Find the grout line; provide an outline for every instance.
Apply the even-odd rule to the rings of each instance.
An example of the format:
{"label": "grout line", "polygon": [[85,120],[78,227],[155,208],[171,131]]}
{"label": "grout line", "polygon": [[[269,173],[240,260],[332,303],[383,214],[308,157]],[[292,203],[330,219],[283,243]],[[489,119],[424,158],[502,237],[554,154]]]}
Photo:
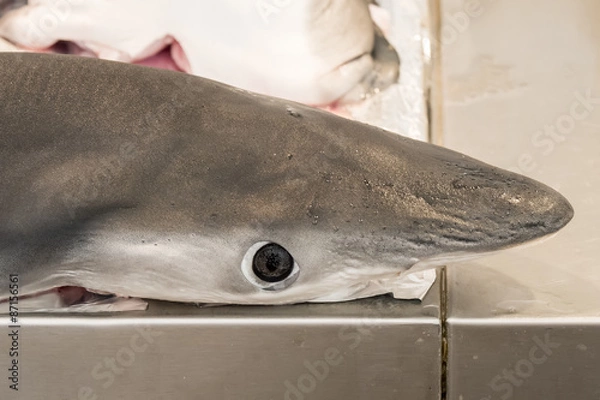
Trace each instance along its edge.
{"label": "grout line", "polygon": [[447,277],[446,268],[445,266],[440,269],[440,315],[441,337],[440,343],[441,359],[441,375],[440,380],[441,396],[441,400],[445,400],[447,397],[447,376],[448,348],[447,325],[447,298],[448,294],[447,287]]}
{"label": "grout line", "polygon": [[442,0],[428,0],[429,16],[430,42],[430,52],[431,56],[428,68],[430,72],[426,75],[429,80],[428,85],[425,85],[427,98],[428,130],[429,142],[439,145],[443,145],[443,93],[442,88],[443,84],[442,73],[441,25]]}
{"label": "grout line", "polygon": [[[441,34],[442,20],[441,16],[442,10],[442,0],[427,0],[429,19],[428,23],[430,31],[430,60],[427,77],[429,81],[426,87],[426,101],[428,124],[428,142],[443,146],[443,124],[442,63]],[[444,265],[440,270],[440,352],[441,356],[440,375],[440,400],[447,400],[447,374],[448,352],[447,323],[447,279],[446,268]]]}

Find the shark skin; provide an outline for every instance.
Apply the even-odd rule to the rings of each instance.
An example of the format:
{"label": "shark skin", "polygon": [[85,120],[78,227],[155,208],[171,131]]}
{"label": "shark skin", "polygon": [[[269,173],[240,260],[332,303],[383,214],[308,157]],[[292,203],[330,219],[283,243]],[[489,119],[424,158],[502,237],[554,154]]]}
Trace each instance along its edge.
{"label": "shark skin", "polygon": [[[184,302],[228,304],[280,304],[350,300],[390,292],[385,284],[418,264],[432,268],[450,259],[492,252],[552,234],[572,220],[573,208],[558,192],[534,180],[489,165],[454,151],[414,140],[289,101],[268,97],[186,74],[80,57],[0,52],[0,299],[8,299],[10,281],[18,281],[18,295],[28,297],[66,287],[84,288],[93,293]],[[293,271],[277,283],[266,282],[253,275],[257,249],[264,243],[277,243],[293,256]]]}

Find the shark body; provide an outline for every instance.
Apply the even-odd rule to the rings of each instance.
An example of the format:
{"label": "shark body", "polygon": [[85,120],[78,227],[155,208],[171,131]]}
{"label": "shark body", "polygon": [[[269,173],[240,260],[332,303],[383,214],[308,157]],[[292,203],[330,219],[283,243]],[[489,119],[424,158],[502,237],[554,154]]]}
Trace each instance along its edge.
{"label": "shark body", "polygon": [[20,295],[27,296],[61,287],[82,287],[96,293],[187,302],[251,304],[278,304],[317,301],[343,301],[387,292],[382,283],[420,263],[430,266],[456,255],[487,253],[515,245],[556,232],[572,218],[573,211],[567,200],[553,189],[531,179],[505,171],[444,148],[404,138],[381,129],[348,120],[292,102],[259,95],[205,79],[174,72],[70,56],[6,53],[0,56],[0,299],[9,298],[10,276],[18,276]]}

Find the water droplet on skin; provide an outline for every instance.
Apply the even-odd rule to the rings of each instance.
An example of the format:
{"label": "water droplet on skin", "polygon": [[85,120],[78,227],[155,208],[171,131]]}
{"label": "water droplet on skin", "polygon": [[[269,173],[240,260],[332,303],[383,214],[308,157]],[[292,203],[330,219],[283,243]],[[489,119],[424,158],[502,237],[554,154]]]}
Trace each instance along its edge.
{"label": "water droplet on skin", "polygon": [[301,118],[302,116],[298,111],[289,106],[286,109],[287,113],[291,116],[292,116],[296,118]]}

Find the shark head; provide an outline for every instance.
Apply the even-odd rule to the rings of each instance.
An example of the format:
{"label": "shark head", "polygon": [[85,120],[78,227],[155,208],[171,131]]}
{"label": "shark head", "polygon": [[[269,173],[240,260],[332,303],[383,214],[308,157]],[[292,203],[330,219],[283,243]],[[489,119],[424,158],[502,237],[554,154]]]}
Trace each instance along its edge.
{"label": "shark head", "polygon": [[[220,281],[210,284],[226,297],[214,298],[215,302],[274,304],[310,301],[342,301],[391,291],[395,281],[408,270],[437,267],[456,258],[474,257],[513,246],[552,234],[569,222],[573,215],[573,209],[567,200],[552,188],[524,176],[500,169],[444,148],[404,138],[373,127],[346,120],[296,105],[268,102],[261,118],[248,125],[248,132],[262,132],[234,152],[253,155],[214,168],[215,180],[211,185],[211,201],[219,203],[218,210],[208,207],[211,215],[200,226],[213,226],[215,230],[208,241],[222,244],[210,252],[215,256],[209,263],[230,272],[222,275],[213,274]],[[272,268],[272,281],[266,280],[257,269],[261,257],[271,257],[271,265],[262,261],[262,268]],[[228,227],[227,241],[222,241],[224,225]],[[233,140],[239,144],[243,141],[241,136]]]}
{"label": "shark head", "polygon": [[[171,72],[95,60],[62,56],[1,54],[0,100],[12,106],[1,109],[0,183],[4,189],[0,197],[1,237],[0,264],[4,277],[19,272],[24,293],[39,293],[56,287],[79,286],[94,292],[186,302],[252,304],[278,304],[314,301],[342,301],[389,292],[391,282],[413,267],[433,268],[454,257],[496,251],[554,233],[570,221],[574,211],[566,199],[554,190],[529,178],[494,167],[445,148],[400,137],[386,131],[283,100],[258,95],[215,82]],[[50,71],[54,80],[45,79]]]}

